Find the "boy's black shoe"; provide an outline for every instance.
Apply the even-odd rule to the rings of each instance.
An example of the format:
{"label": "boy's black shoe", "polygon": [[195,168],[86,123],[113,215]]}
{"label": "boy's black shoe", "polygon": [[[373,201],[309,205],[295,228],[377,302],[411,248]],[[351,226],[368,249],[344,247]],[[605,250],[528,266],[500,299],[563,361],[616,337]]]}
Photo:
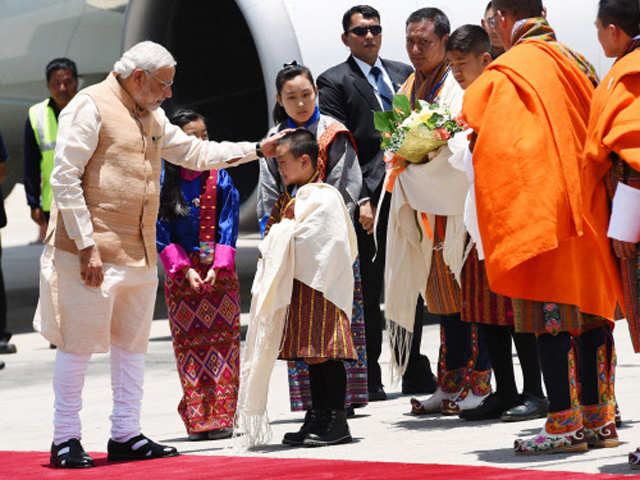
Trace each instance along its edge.
{"label": "boy's black shoe", "polygon": [[303,442],[304,446],[312,447],[333,445],[337,444],[348,443],[352,441],[344,410],[332,410],[328,412],[325,425],[322,429],[309,433]]}
{"label": "boy's black shoe", "polygon": [[85,452],[79,440],[74,438],[69,440],[58,445],[52,444],[50,458],[50,464],[55,467],[60,468],[89,468],[95,466],[93,459]]}
{"label": "boy's black shoe", "polygon": [[370,390],[368,393],[369,402],[379,401],[383,401],[387,400],[387,396],[382,386],[381,386],[374,390]]}
{"label": "boy's black shoe", "polygon": [[326,414],[319,410],[312,409],[307,411],[305,415],[304,422],[299,431],[285,433],[282,442],[284,444],[294,446],[301,446],[309,433],[316,428]]}
{"label": "boy's black shoe", "polygon": [[126,442],[118,442],[110,439],[107,446],[108,454],[107,460],[112,461],[119,461],[140,460],[167,457],[173,457],[179,455],[177,449],[173,447],[155,443],[142,434],[132,438]]}

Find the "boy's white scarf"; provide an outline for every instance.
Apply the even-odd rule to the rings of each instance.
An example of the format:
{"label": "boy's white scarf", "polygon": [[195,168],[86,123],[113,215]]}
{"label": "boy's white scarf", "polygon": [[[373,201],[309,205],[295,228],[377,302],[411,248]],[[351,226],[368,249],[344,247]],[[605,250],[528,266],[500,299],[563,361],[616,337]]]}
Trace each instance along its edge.
{"label": "boy's white scarf", "polygon": [[327,300],[349,315],[352,309],[354,280],[352,266],[357,256],[357,241],[350,217],[340,194],[334,187],[321,183],[303,185],[297,192],[294,210],[295,220],[285,219],[272,226],[267,236],[259,245],[261,256],[252,287],[252,298],[249,322],[242,365],[238,403],[236,417],[237,445],[245,448],[264,444],[269,441],[271,433],[266,409],[270,377],[281,347],[287,312],[291,299],[293,280],[298,280],[323,294]]}

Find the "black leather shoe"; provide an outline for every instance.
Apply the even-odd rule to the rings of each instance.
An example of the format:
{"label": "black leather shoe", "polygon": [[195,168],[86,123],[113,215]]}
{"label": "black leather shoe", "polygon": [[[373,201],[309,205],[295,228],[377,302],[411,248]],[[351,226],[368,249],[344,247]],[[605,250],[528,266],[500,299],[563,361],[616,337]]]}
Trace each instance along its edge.
{"label": "black leather shoe", "polygon": [[50,464],[55,467],[60,468],[89,468],[95,466],[93,459],[85,452],[79,440],[74,438],[58,445],[52,444],[50,458]]}
{"label": "black leather shoe", "polygon": [[303,445],[304,440],[307,436],[318,424],[324,413],[318,410],[308,410],[305,415],[304,422],[299,431],[285,433],[282,442],[284,444],[294,446],[299,446]]}
{"label": "black leather shoe", "polygon": [[407,367],[407,370],[402,378],[402,394],[430,394],[434,393],[437,387],[437,379],[432,372],[429,360],[426,356],[421,355],[416,359],[412,359]]}
{"label": "black leather shoe", "polygon": [[195,441],[216,440],[225,439],[229,438],[233,436],[233,429],[229,428],[219,429],[213,430],[194,433],[190,433],[187,438],[191,441]]}
{"label": "black leather shoe", "polygon": [[530,394],[526,393],[522,394],[520,403],[504,412],[500,418],[505,422],[514,422],[540,418],[544,418],[547,416],[548,408],[548,401],[545,397],[540,398]]}
{"label": "black leather shoe", "polygon": [[107,448],[108,454],[107,460],[112,461],[123,461],[152,459],[166,457],[173,457],[179,455],[176,448],[164,445],[158,444],[154,442],[142,434],[132,438],[126,442],[119,442],[109,439]]}
{"label": "black leather shoe", "polygon": [[326,416],[323,428],[312,432],[307,435],[303,442],[304,446],[313,447],[326,446],[347,443],[352,441],[344,410],[330,410]]}
{"label": "black leather shoe", "polygon": [[188,436],[188,440],[191,441],[203,441],[208,440],[208,433],[210,432],[205,431],[203,432],[189,433]]}
{"label": "black leather shoe", "polygon": [[500,418],[504,411],[514,406],[518,402],[504,402],[501,397],[499,397],[497,393],[492,393],[484,399],[478,407],[471,409],[461,410],[459,414],[460,418],[471,421],[476,421],[494,419]]}
{"label": "black leather shoe", "polygon": [[369,391],[368,393],[369,399],[370,402],[387,400],[387,396],[382,386],[379,387],[379,388],[373,391]]}
{"label": "black leather shoe", "polygon": [[18,351],[16,345],[7,341],[3,340],[4,341],[0,341],[0,354],[14,354]]}
{"label": "black leather shoe", "polygon": [[418,385],[410,382],[402,381],[402,394],[408,395],[413,394],[430,394],[434,393],[437,387],[437,380],[431,383]]}
{"label": "black leather shoe", "polygon": [[1,360],[0,361],[0,370],[4,369],[5,367],[5,362]]}

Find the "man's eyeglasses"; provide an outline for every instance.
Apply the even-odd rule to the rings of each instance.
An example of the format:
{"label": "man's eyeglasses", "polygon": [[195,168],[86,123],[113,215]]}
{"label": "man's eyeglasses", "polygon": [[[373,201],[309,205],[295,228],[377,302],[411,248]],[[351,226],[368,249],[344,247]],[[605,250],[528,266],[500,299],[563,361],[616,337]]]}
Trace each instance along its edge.
{"label": "man's eyeglasses", "polygon": [[161,79],[148,70],[143,70],[143,71],[156,80],[162,85],[162,90],[166,90],[169,88],[171,88],[174,82],[172,81],[165,81]]}
{"label": "man's eyeglasses", "polygon": [[370,25],[368,26],[361,26],[355,27],[347,31],[347,33],[352,33],[357,36],[366,36],[369,31],[373,36],[381,35],[382,31],[382,26],[378,25]]}

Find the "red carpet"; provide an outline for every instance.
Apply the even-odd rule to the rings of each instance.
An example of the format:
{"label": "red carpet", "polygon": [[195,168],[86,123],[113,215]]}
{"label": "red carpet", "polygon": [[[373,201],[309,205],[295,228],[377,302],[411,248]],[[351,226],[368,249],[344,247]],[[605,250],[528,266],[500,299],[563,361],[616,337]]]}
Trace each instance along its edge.
{"label": "red carpet", "polygon": [[174,458],[123,463],[107,463],[105,453],[92,453],[97,468],[78,470],[64,470],[49,468],[49,454],[42,452],[12,452],[2,451],[0,455],[0,480],[79,479],[124,480],[135,478],[139,480],[162,480],[167,479],[190,480],[218,479],[223,480],[277,479],[282,480],[304,480],[327,479],[362,480],[382,479],[387,480],[452,480],[456,479],[509,480],[600,480],[635,477],[616,475],[505,469],[486,467],[473,467],[425,464],[414,464],[297,459],[258,458],[184,455]]}

